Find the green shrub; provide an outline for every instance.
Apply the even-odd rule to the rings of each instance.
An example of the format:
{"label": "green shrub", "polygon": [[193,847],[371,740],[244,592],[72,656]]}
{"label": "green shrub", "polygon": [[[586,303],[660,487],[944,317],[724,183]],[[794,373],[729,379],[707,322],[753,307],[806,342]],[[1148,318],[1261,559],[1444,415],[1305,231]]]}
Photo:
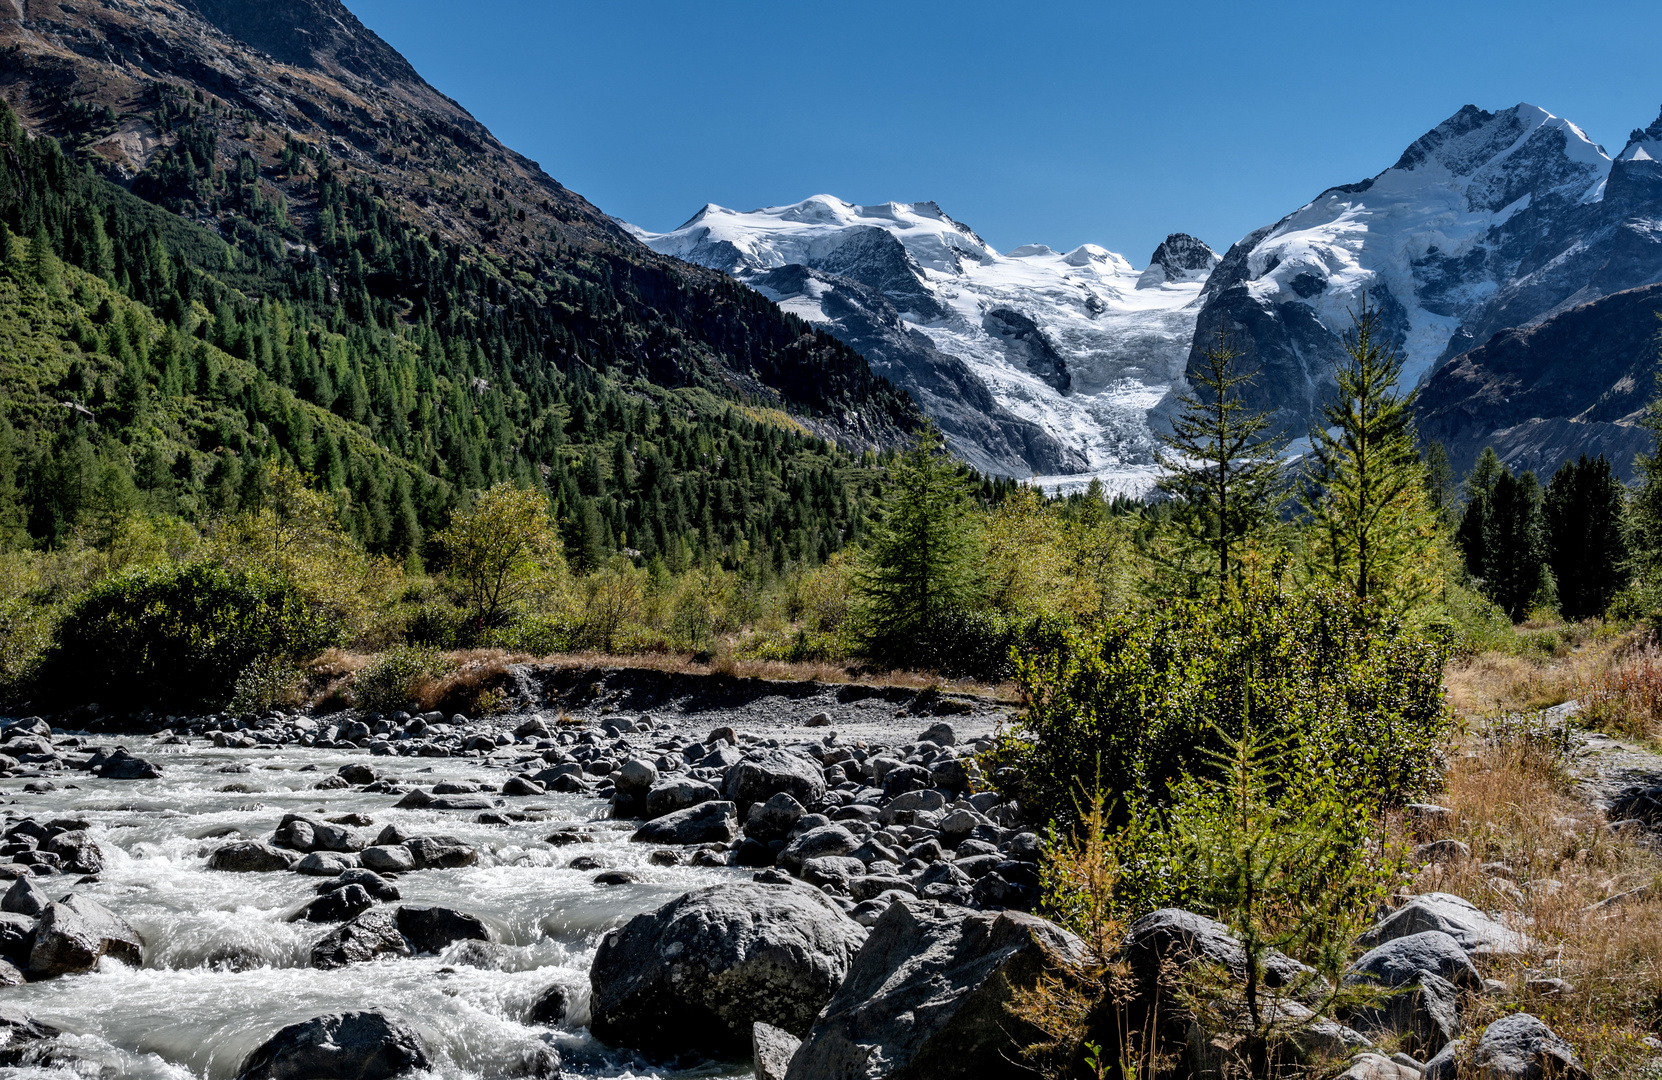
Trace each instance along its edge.
{"label": "green shrub", "polygon": [[232,572],[216,564],[171,564],[132,571],[97,584],[75,600],[58,625],[37,677],[38,689],[50,700],[68,702],[97,700],[107,709],[122,710],[145,706],[185,709],[222,706],[232,697],[239,677],[256,659],[302,661],[339,642],[342,629],[334,618],[310,606],[291,583],[259,570]]}
{"label": "green shrub", "polygon": [[989,759],[1000,788],[1020,800],[1037,822],[1077,822],[1080,794],[1100,786],[1114,804],[1118,823],[1138,807],[1169,803],[1172,785],[1183,775],[1208,776],[1212,755],[1249,730],[1286,743],[1291,753],[1330,764],[1353,790],[1367,792],[1379,802],[1401,801],[1434,784],[1447,720],[1440,677],[1448,652],[1441,642],[1405,632],[1341,591],[1311,590],[1295,593],[1277,584],[1249,583],[1242,594],[1222,603],[1177,602],[1153,611],[1110,619],[1097,631],[1066,630],[1057,646],[1018,656],[1016,680],[1029,704],[1027,710]]}
{"label": "green shrub", "polygon": [[360,708],[372,711],[387,712],[401,709],[415,700],[423,682],[441,677],[454,669],[455,665],[434,648],[417,646],[400,646],[380,654],[353,677],[353,697]]}

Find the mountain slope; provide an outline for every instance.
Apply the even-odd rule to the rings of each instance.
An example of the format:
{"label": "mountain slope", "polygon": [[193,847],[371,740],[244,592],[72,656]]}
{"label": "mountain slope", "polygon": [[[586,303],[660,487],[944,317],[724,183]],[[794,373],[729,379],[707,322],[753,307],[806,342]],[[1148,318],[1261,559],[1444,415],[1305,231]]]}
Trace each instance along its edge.
{"label": "mountain slope", "polygon": [[876,369],[909,389],[941,424],[956,450],[982,470],[1010,475],[1104,475],[1126,488],[1139,487],[1152,466],[1153,446],[1145,416],[1181,372],[1194,326],[1192,304],[1217,257],[1194,238],[1174,233],[1141,274],[1122,257],[1090,244],[1064,254],[1033,244],[1001,254],[933,203],[857,205],[824,194],[799,203],[742,213],[710,205],[671,233],[638,233],[656,251],[727,272],[861,351]]}
{"label": "mountain slope", "polygon": [[658,256],[493,138],[333,1],[30,3],[0,6],[0,92],[19,110],[0,109],[0,222],[17,302],[0,311],[0,336],[31,344],[8,358],[0,416],[0,532],[49,545],[78,534],[114,496],[198,521],[257,499],[260,465],[278,459],[308,471],[336,498],[347,527],[375,552],[412,555],[469,491],[506,479],[547,488],[579,567],[626,547],[648,557],[818,561],[856,535],[876,477],[853,454],[897,444],[917,419],[915,405],[849,349],[723,275]]}
{"label": "mountain slope", "polygon": [[[32,132],[54,135],[145,197],[208,225],[249,251],[285,252],[298,261],[326,253],[340,215],[315,177],[323,159],[339,189],[360,188],[435,246],[455,245],[462,260],[477,251],[503,290],[539,304],[549,281],[571,274],[620,299],[628,327],[590,356],[588,333],[575,334],[580,361],[673,385],[700,385],[727,396],[751,396],[801,412],[805,425],[854,447],[891,445],[911,422],[912,405],[872,376],[857,355],[745,298],[715,274],[656,257],[583,199],[501,144],[463,108],[426,84],[408,63],[334,0],[132,0],[115,5],[30,0],[22,16],[14,5],[0,5],[0,47],[8,50],[0,91]],[[395,265],[366,267],[372,292],[419,318],[421,284]],[[778,362],[785,345],[815,354],[813,378]]]}

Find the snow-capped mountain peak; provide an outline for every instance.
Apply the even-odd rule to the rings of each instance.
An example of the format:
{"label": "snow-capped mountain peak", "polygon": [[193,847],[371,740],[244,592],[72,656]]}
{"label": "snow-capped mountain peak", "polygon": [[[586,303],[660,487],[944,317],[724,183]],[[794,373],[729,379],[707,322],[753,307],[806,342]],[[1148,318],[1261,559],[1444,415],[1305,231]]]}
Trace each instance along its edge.
{"label": "snow-capped mountain peak", "polygon": [[1133,487],[1152,466],[1153,443],[1145,416],[1181,373],[1194,323],[1193,303],[1218,256],[1198,240],[1176,233],[1162,245],[1148,274],[1107,248],[1085,243],[1065,253],[1035,242],[1001,253],[933,202],[854,204],[830,195],[817,195],[797,203],[742,212],[711,205],[668,234],[634,233],[659,252],[724,270],[861,350],[879,371],[906,385],[937,418],[958,451],[980,468],[1005,475],[1115,473]]}

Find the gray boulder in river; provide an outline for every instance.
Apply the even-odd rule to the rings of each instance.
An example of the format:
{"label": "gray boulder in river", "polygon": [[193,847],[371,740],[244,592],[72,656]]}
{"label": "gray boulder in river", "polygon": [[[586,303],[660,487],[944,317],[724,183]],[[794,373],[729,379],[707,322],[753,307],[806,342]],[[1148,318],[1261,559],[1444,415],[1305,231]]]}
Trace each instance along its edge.
{"label": "gray boulder in river", "polygon": [[387,1080],[429,1066],[429,1058],[419,1036],[406,1023],[377,1011],[328,1014],[282,1028],[244,1060],[236,1080]]}
{"label": "gray boulder in river", "polygon": [[632,835],[631,840],[639,842],[685,845],[707,843],[727,843],[738,834],[738,821],[735,804],[725,801],[712,801],[689,807],[650,821]]}
{"label": "gray boulder in river", "polygon": [[1075,938],[1046,920],[1016,912],[979,912],[949,905],[906,899],[893,902],[877,922],[847,976],[792,1059],[785,1080],[878,1080],[892,1076],[927,1077],[931,1080],[1032,1077],[1032,1070],[1022,1064],[1020,1048],[1043,1037],[1007,1012],[1013,986],[1032,984],[1045,967],[1047,949],[1069,954],[1080,946]]}
{"label": "gray boulder in river", "polygon": [[650,914],[639,915],[603,940],[591,967],[591,1032],[605,1042],[667,1057],[691,1050],[717,1057],[742,1058],[752,1051],[752,1024],[761,1021],[801,1036],[838,989],[866,938],[866,931],[819,891],[796,885],[735,883],[714,886],[683,895]]}
{"label": "gray boulder in river", "polygon": [[101,905],[85,897],[71,894],[62,901],[51,903],[40,916],[29,958],[29,974],[36,979],[91,970],[102,956],[108,955],[131,966],[142,964],[143,942],[135,929]]}

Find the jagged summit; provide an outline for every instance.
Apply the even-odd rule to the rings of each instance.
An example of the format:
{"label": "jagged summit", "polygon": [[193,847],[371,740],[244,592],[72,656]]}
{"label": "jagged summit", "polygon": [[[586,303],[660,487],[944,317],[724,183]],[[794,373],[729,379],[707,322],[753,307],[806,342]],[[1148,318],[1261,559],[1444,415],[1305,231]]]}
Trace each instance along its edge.
{"label": "jagged summit", "polygon": [[1138,288],[1151,288],[1175,282],[1202,281],[1218,263],[1219,258],[1215,251],[1198,239],[1185,233],[1171,233],[1154,251],[1148,267],[1138,279]]}

